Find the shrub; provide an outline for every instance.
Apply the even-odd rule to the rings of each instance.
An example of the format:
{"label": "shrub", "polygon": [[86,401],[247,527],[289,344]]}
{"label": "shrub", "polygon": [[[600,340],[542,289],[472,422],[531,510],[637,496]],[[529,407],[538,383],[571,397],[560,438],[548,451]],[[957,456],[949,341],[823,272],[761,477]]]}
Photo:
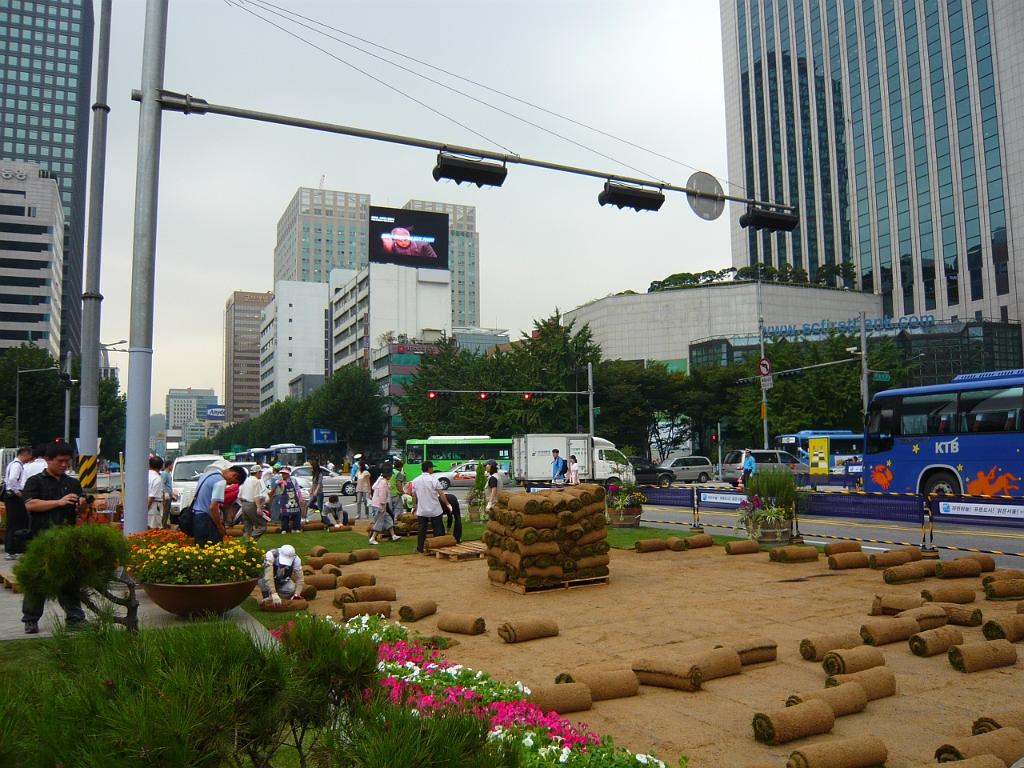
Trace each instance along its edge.
{"label": "shrub", "polygon": [[89,588],[103,594],[119,566],[129,561],[130,546],[115,525],[89,525],[84,526],[56,526],[43,531],[30,542],[25,553],[15,565],[14,572],[20,586],[25,593],[39,599],[55,599],[60,595]]}
{"label": "shrub", "polygon": [[759,469],[749,479],[745,487],[746,494],[749,500],[756,496],[761,499],[765,507],[775,507],[792,514],[795,504],[801,493],[797,490],[795,475],[787,469],[777,468]]}

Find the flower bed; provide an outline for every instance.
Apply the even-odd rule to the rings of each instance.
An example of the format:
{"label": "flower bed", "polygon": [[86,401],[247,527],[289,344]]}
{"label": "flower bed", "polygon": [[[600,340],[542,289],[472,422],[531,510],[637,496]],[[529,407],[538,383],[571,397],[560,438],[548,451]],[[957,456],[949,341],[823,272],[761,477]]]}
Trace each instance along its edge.
{"label": "flower bed", "polygon": [[[401,624],[389,624],[378,617],[358,616],[340,626],[328,617],[321,619],[337,627],[339,643],[344,643],[347,636],[368,637],[378,645],[378,670],[382,676],[380,683],[393,705],[409,708],[416,716],[426,719],[468,714],[488,723],[490,740],[504,741],[505,749],[519,751],[522,766],[534,767],[563,765],[593,768],[622,768],[641,765],[665,767],[665,763],[648,754],[634,754],[615,745],[610,737],[600,738],[581,723],[578,727],[554,712],[546,712],[526,699],[530,690],[518,682],[513,685],[492,679],[489,674],[446,661],[431,641],[411,632]],[[287,646],[294,622],[270,632]],[[372,691],[366,690],[363,697],[370,699]],[[680,766],[686,766],[685,758],[680,758]]]}
{"label": "flower bed", "polygon": [[244,581],[261,576],[265,552],[255,541],[236,539],[227,540],[208,546],[183,545],[174,539],[169,539],[164,543],[155,542],[150,545],[137,548],[133,546],[131,570],[136,580],[142,583],[184,585],[220,584]]}
{"label": "flower bed", "polygon": [[163,529],[154,529],[139,533],[129,534],[128,539],[134,552],[170,544],[182,547],[193,545],[193,539],[182,532]]}

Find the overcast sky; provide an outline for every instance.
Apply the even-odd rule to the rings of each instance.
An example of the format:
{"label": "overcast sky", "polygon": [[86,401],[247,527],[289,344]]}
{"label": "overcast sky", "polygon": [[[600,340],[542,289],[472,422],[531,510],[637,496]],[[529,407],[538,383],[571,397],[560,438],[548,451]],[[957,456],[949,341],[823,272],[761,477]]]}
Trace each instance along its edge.
{"label": "overcast sky", "polygon": [[[153,412],[162,412],[168,387],[213,387],[223,399],[223,312],[232,290],[270,291],[277,221],[297,187],[305,185],[369,193],[374,204],[399,206],[412,198],[476,205],[480,244],[481,325],[510,329],[514,338],[540,318],[622,289],[645,290],[651,281],[675,273],[730,266],[728,216],[709,224],[692,213],[683,195],[670,194],[660,213],[643,213],[598,206],[599,180],[513,166],[501,190],[433,182],[434,152],[221,117],[164,114],[158,240]],[[673,0],[661,2],[336,1],[272,0],[309,17],[509,93],[698,168],[726,178],[726,146],[718,0]],[[221,0],[170,0],[165,87],[220,103],[493,149],[493,144],[240,9]],[[129,94],[140,82],[144,3],[140,0],[114,2],[103,266],[103,342],[128,338],[138,109]],[[628,174],[626,168],[302,28],[290,29],[506,148],[522,155]],[[472,93],[653,176],[682,185],[693,171],[473,88]],[[127,354],[114,355],[127,382]]]}

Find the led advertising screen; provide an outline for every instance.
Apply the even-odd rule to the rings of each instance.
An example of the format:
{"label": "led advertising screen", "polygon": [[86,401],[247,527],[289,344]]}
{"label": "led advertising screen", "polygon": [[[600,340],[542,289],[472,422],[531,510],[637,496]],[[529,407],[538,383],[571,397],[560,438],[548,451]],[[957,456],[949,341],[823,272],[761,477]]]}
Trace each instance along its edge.
{"label": "led advertising screen", "polygon": [[438,269],[448,269],[448,214],[371,206],[370,210],[368,256],[370,262],[395,264],[405,266]]}

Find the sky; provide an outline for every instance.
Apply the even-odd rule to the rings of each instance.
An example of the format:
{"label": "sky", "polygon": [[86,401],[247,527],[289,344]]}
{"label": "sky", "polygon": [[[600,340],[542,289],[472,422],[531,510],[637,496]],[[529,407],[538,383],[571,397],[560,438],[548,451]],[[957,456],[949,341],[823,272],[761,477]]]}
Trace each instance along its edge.
{"label": "sky", "polygon": [[[715,0],[540,2],[487,0],[398,2],[270,0],[281,7],[432,64],[687,164],[679,165],[411,63],[401,62],[580,143],[583,149],[273,15],[250,0],[170,0],[165,88],[223,104],[494,150],[616,173],[649,176],[682,186],[696,168],[725,179],[727,167],[719,3]],[[224,307],[233,290],[271,291],[276,224],[299,186],[369,193],[376,205],[400,206],[412,198],[476,205],[480,244],[480,325],[508,329],[515,339],[538,319],[622,290],[645,291],[650,282],[676,272],[720,269],[730,265],[728,212],[713,223],[696,217],[682,194],[670,193],[661,211],[640,213],[598,205],[601,180],[513,165],[500,190],[433,181],[435,152],[223,117],[164,113],[158,222],[152,412],[162,412],[169,387],[213,387],[223,400]],[[102,342],[128,339],[138,114],[129,92],[140,85],[145,3],[140,0],[114,2],[109,93],[109,124],[102,269]],[[323,48],[327,54],[252,15],[257,12]],[[127,354],[114,354],[123,382],[127,382]],[[356,66],[398,90],[391,89],[342,62]]]}

